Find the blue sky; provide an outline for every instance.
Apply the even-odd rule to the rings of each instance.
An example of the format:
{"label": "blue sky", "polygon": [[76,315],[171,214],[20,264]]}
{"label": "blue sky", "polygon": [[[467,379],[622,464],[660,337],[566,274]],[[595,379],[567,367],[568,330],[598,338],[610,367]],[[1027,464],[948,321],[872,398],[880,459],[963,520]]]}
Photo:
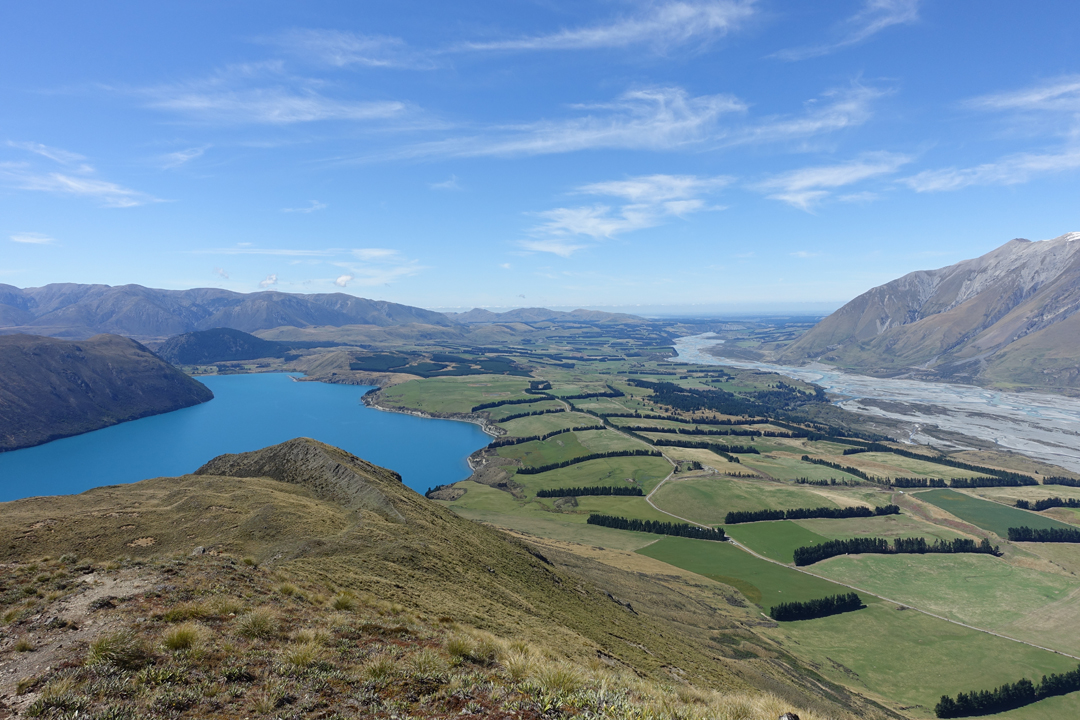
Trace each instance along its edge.
{"label": "blue sky", "polygon": [[1080,229],[1080,3],[985,0],[839,0],[823,3],[734,0],[564,2],[560,0],[303,2],[36,2],[6,2],[0,27],[0,282],[25,287],[61,282],[347,293],[428,307],[635,306],[713,309],[839,303],[904,273],[977,256],[1017,236],[1042,240]]}

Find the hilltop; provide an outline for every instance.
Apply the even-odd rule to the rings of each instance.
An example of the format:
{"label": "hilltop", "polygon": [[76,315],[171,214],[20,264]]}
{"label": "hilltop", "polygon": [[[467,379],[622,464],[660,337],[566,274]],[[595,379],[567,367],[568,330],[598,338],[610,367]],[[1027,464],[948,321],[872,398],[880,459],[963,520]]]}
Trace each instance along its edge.
{"label": "hilltop", "polygon": [[230,362],[282,356],[290,349],[290,345],[266,340],[242,331],[229,328],[214,328],[214,329],[190,332],[168,339],[157,350],[157,354],[168,362],[178,365],[194,365],[218,362]]}
{"label": "hilltop", "polygon": [[1071,233],[1040,243],[1017,238],[980,257],[935,270],[914,272],[864,293],[828,317],[776,356],[781,363],[819,360],[864,373],[880,375],[911,374],[923,378],[1009,384],[1048,389],[1080,389],[1080,314],[1080,233]]}
{"label": "hilltop", "polygon": [[161,339],[193,331],[225,327],[249,332],[285,326],[305,327],[355,325],[391,326],[418,323],[446,327],[452,324],[443,314],[410,306],[361,298],[342,293],[302,295],[268,291],[247,294],[212,288],[181,290],[152,289],[137,285],[114,286],[58,283],[36,288],[22,289],[0,284],[0,333],[27,332],[43,335],[81,339],[100,333],[115,333],[142,340]]}
{"label": "hilltop", "polygon": [[0,451],[32,446],[135,419],[195,405],[213,399],[212,391],[163,361],[138,342],[113,335],[100,335],[84,341],[74,342],[22,334],[0,336]]}
{"label": "hilltop", "polygon": [[[820,680],[774,643],[754,635],[755,614],[726,601],[732,589],[700,578],[662,601],[673,571],[629,573],[543,549],[462,517],[404,487],[396,474],[314,440],[296,439],[261,451],[218,457],[189,476],[99,488],[75,497],[27,499],[0,505],[0,559],[6,569],[1,598],[9,641],[0,646],[4,703],[46,712],[114,713],[108,717],[145,716],[150,709],[201,717],[238,717],[275,711],[306,718],[364,710],[440,717],[473,712],[539,717],[561,707],[567,715],[591,709],[600,717],[619,717],[631,705],[650,717],[715,715],[723,708],[748,718],[766,718],[796,708],[803,718],[821,717],[806,706],[833,716],[876,716],[874,705]],[[709,649],[728,635],[761,643],[762,655],[730,660]],[[600,686],[608,700],[596,705]]]}

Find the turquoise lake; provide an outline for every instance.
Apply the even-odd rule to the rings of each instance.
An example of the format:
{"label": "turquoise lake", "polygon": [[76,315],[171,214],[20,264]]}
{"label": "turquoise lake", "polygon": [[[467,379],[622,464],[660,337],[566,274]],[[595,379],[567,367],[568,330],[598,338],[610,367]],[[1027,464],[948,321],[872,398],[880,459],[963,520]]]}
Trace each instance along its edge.
{"label": "turquoise lake", "polygon": [[201,405],[130,422],[35,447],[0,454],[0,501],[36,496],[78,493],[97,486],[134,482],[151,477],[183,475],[192,472],[218,454],[250,451],[302,436],[335,445],[373,463],[399,472],[408,486],[421,493],[436,485],[456,482],[471,475],[465,458],[492,439],[472,423],[422,418],[370,409],[360,399],[371,387],[293,381],[287,373],[199,377],[216,394],[214,399]]}

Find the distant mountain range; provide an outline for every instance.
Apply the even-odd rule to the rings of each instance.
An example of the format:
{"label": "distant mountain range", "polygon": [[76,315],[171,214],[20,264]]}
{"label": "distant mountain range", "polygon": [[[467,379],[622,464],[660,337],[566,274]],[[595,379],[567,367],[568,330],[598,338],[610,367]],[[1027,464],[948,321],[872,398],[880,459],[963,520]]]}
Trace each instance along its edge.
{"label": "distant mountain range", "polygon": [[214,398],[209,389],[162,360],[135,341],[113,335],[103,335],[77,342],[19,334],[0,336],[0,451],[27,447],[143,417],[195,405]]}
{"label": "distant mountain range", "polygon": [[582,310],[567,313],[535,308],[496,313],[475,309],[467,313],[445,314],[406,305],[366,299],[342,293],[322,294],[293,294],[271,291],[246,294],[219,289],[162,290],[133,285],[115,286],[60,283],[26,289],[0,284],[0,334],[23,333],[74,339],[87,338],[100,333],[118,334],[145,341],[159,340],[189,332],[223,327],[250,332],[282,327],[337,327],[359,325],[387,327],[413,324],[447,328],[460,324],[556,321],[597,322],[641,322],[633,316]]}
{"label": "distant mountain range", "polygon": [[858,296],[780,352],[776,359],[788,363],[818,360],[872,375],[908,375],[925,378],[1054,389],[1080,388],[1080,233],[1070,233],[1052,240],[1035,242],[1017,238],[980,257],[935,270],[913,272]]}
{"label": "distant mountain range", "polygon": [[573,322],[596,323],[618,323],[622,322],[639,323],[644,319],[634,315],[579,309],[568,312],[555,311],[544,308],[521,308],[499,313],[492,312],[484,309],[475,308],[467,312],[459,313],[446,313],[446,316],[456,322],[464,324],[504,323]]}

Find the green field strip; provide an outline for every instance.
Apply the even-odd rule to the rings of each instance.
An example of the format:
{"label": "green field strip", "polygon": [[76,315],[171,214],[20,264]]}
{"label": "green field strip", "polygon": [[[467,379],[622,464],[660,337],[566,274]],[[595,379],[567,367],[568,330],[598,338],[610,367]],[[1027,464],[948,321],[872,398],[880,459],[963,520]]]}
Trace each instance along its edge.
{"label": "green field strip", "polygon": [[1000,558],[970,554],[928,554],[924,555],[865,555],[836,557],[811,566],[813,572],[841,583],[852,585],[946,618],[1075,655],[1080,655],[1080,604],[1072,596],[1080,587],[1075,577],[1015,566]]}
{"label": "green field strip", "polygon": [[1037,513],[1018,509],[948,489],[935,489],[911,494],[915,498],[932,504],[975,526],[995,533],[1003,538],[1007,537],[1007,528],[1025,526],[1033,528],[1072,528],[1072,526]]}
{"label": "green field strip", "polygon": [[563,409],[564,405],[558,401],[541,399],[536,402],[517,404],[509,404],[483,410],[493,422],[498,422],[505,417],[531,412],[537,412],[547,410]]}
{"label": "green field strip", "polygon": [[529,387],[529,380],[523,378],[489,375],[437,378],[414,380],[380,390],[380,395],[387,404],[394,406],[403,406],[427,412],[469,413],[472,407],[481,403],[531,397],[523,391]]}
{"label": "green field strip", "polygon": [[817,545],[830,539],[791,521],[776,521],[745,523],[725,526],[725,531],[737,541],[764,556],[782,563],[793,563],[793,551],[799,547]]}
{"label": "green field strip", "polygon": [[672,465],[665,459],[660,457],[638,456],[625,456],[591,460],[538,474],[514,475],[514,481],[522,485],[526,493],[535,494],[536,490],[575,487],[587,487],[603,485],[614,486],[638,485],[647,494],[672,471]]}
{"label": "green field strip", "polygon": [[760,480],[746,480],[725,478],[714,475],[686,478],[672,477],[652,498],[655,504],[668,512],[705,524],[721,524],[728,511],[749,511],[767,509],[783,510],[807,507],[839,507],[837,503],[813,492],[805,486],[794,486]]}
{"label": "green field strip", "polygon": [[787,457],[744,455],[740,457],[740,462],[751,469],[758,470],[774,478],[781,480],[793,480],[797,478],[807,478],[813,480],[819,480],[833,478],[854,483],[866,483],[855,476],[830,468],[801,461],[798,457]]}
{"label": "green field strip", "polygon": [[929,460],[918,460],[884,452],[867,452],[852,455],[827,458],[831,461],[857,468],[871,475],[886,477],[915,477],[949,479],[959,478],[988,477],[984,474],[935,463]]}
{"label": "green field strip", "polygon": [[598,419],[588,415],[580,413],[566,412],[520,418],[508,421],[496,423],[507,431],[507,437],[524,437],[536,435],[542,435],[557,430],[583,426],[593,426],[599,423]]}
{"label": "green field strip", "polygon": [[[773,605],[789,601],[804,601],[849,592],[849,588],[756,557],[730,544],[675,537],[664,537],[658,541],[636,552],[737,588],[752,602],[767,610]],[[867,596],[862,598],[868,604],[879,602],[878,598]]]}
{"label": "green field strip", "polygon": [[[779,628],[763,632],[782,641],[788,649],[831,680],[889,701],[885,704],[915,718],[934,718],[933,707],[942,695],[996,687],[1026,677],[1033,680],[1047,674],[1075,669],[1076,660],[957,625],[910,610],[900,611],[892,603],[871,603],[861,611],[807,621],[783,623]],[[1080,715],[1080,694],[1072,694],[992,716],[996,720],[1057,720]]]}
{"label": "green field strip", "polygon": [[798,520],[794,522],[829,539],[848,539],[862,537],[880,537],[888,539],[899,537],[922,537],[933,543],[934,539],[951,540],[968,536],[944,527],[932,524],[912,515],[901,514],[866,518],[830,519],[812,519]]}

